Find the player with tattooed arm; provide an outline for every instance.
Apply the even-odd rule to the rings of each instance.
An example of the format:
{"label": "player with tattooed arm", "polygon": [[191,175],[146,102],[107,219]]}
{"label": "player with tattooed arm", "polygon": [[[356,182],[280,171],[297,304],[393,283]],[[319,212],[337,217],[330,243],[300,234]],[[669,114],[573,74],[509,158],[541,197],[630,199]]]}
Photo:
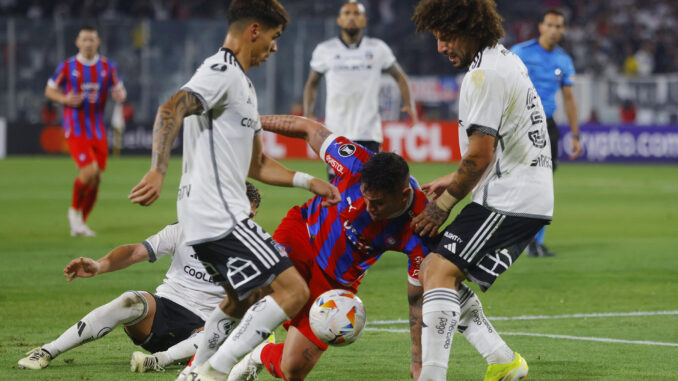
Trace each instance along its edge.
{"label": "player with tattooed arm", "polygon": [[[553,218],[553,184],[551,166],[551,153],[544,111],[536,91],[520,58],[497,42],[505,34],[493,0],[422,0],[417,6],[413,18],[419,31],[430,31],[437,40],[438,52],[446,56],[456,68],[469,68],[461,84],[459,102],[459,129],[463,156],[456,171],[423,186],[424,190],[436,198],[411,222],[419,234],[436,235],[453,207],[470,192],[472,202],[465,207],[444,230],[439,245],[425,258],[420,278],[423,284],[422,372],[419,381],[445,380],[454,330],[461,329],[462,302],[467,293],[462,281],[467,279],[477,283],[484,292],[518,257],[535,234]],[[498,335],[492,344],[486,346],[484,355],[489,364],[484,380],[517,380],[527,376],[529,366],[520,355],[511,351]]]}
{"label": "player with tattooed arm", "polygon": [[[245,193],[245,183],[247,176],[271,185],[302,187],[323,198],[325,205],[336,204],[341,198],[335,187],[310,175],[290,170],[263,153],[256,92],[246,73],[252,67],[262,64],[277,48],[277,40],[289,20],[287,12],[277,0],[233,0],[228,7],[228,30],[222,47],[213,55],[207,58],[183,87],[159,108],[154,126],[151,168],[129,195],[132,202],[148,206],[159,196],[169,161],[170,147],[184,124],[182,175],[177,200],[178,221],[184,226],[185,243],[192,247],[212,278],[226,288],[228,299],[207,318],[205,339],[199,345],[201,352],[209,361],[197,354],[196,360],[205,362],[196,371],[196,380],[224,380],[237,361],[261,342],[280,324],[296,314],[306,302],[309,294],[308,287],[285,253],[269,234],[249,218],[250,208]],[[252,292],[267,285],[272,291],[239,317],[238,308]],[[208,336],[210,332],[218,333],[217,337]],[[237,334],[228,335],[235,327]]]}

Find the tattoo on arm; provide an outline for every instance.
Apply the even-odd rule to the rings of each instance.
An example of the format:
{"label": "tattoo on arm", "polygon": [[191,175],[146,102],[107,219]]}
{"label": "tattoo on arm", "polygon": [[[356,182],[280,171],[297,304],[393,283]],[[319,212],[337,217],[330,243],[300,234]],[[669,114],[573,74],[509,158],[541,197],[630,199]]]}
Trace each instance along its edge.
{"label": "tattoo on arm", "polygon": [[[488,160],[487,155],[479,153],[473,153],[469,152],[461,161],[447,190],[451,194],[456,198],[460,200],[464,198],[475,186],[478,182],[487,168],[491,159]],[[469,140],[476,138],[483,138],[489,134],[477,130],[472,130],[469,136]],[[496,145],[496,136],[494,142],[494,148]]]}
{"label": "tattoo on arm", "polygon": [[271,116],[265,116],[259,117],[264,130],[290,137],[297,138],[305,138],[306,134],[305,130],[296,124],[297,117],[288,115],[273,115]]}
{"label": "tattoo on arm", "polygon": [[331,131],[322,126],[318,128],[308,140],[309,144],[314,151],[319,155],[322,145],[325,141],[331,134]]}
{"label": "tattoo on arm", "polygon": [[182,125],[184,116],[197,114],[202,111],[202,103],[195,95],[182,90],[175,94],[159,108],[156,117],[153,128],[152,163],[152,168],[155,168],[162,173],[166,172],[168,166],[171,147]]}

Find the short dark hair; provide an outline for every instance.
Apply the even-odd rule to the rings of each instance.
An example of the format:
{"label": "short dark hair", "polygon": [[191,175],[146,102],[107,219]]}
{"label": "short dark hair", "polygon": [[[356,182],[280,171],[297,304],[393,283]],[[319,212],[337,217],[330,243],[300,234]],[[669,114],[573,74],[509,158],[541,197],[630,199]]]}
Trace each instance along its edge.
{"label": "short dark hair", "polygon": [[269,28],[274,28],[282,25],[283,30],[290,21],[288,13],[282,5],[276,0],[233,0],[228,9],[227,15],[229,26],[241,20],[255,20],[262,23]]}
{"label": "short dark hair", "polygon": [[496,3],[492,0],[421,0],[417,6],[412,18],[417,27],[417,31],[429,31],[439,33],[442,40],[448,40],[459,38],[479,41],[481,50],[493,46],[504,36],[504,30],[502,26],[502,19],[496,8]]}
{"label": "short dark hair", "polygon": [[381,152],[376,154],[367,161],[362,172],[360,181],[366,190],[375,191],[383,191],[388,193],[399,192],[409,183],[409,167],[406,161],[400,156],[394,153],[386,152]]}
{"label": "short dark hair", "polygon": [[545,18],[549,14],[563,17],[564,22],[565,20],[565,15],[562,9],[556,8],[548,8],[543,14],[542,19],[542,23]]}
{"label": "short dark hair", "polygon": [[85,31],[98,32],[97,28],[95,26],[88,24],[86,24],[80,27],[79,31]]}
{"label": "short dark hair", "polygon": [[251,183],[248,181],[246,181],[246,192],[248,199],[252,205],[253,204],[256,208],[258,208],[261,202],[261,196],[256,186],[255,186]]}

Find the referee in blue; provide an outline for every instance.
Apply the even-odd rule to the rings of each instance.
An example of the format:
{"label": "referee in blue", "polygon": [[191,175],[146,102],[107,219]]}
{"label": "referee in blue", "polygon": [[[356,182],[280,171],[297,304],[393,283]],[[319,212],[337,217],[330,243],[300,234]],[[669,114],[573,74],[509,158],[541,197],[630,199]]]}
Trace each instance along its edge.
{"label": "referee in blue", "polygon": [[[577,114],[577,106],[573,90],[575,70],[571,57],[558,45],[565,31],[565,20],[564,13],[559,9],[550,9],[545,12],[542,20],[539,24],[539,37],[515,45],[511,50],[520,57],[528,69],[528,73],[541,99],[547,119],[548,132],[551,143],[552,169],[555,171],[557,165],[559,132],[553,117],[556,107],[555,96],[558,90],[562,89],[563,101],[572,136],[572,152],[570,159],[578,157],[581,153],[581,146],[579,140],[579,128]],[[529,256],[539,257],[556,256],[543,245],[546,226],[536,236],[534,240],[528,245],[527,252]]]}

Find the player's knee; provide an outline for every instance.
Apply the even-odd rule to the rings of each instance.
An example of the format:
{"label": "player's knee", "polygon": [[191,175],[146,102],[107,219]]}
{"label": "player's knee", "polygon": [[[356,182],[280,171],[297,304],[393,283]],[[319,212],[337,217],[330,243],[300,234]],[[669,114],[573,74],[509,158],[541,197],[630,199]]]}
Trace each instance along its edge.
{"label": "player's knee", "polygon": [[137,291],[131,291],[131,290],[123,293],[114,301],[119,309],[128,312],[129,318],[121,322],[126,325],[131,325],[135,324],[144,318],[145,318],[148,312],[148,303],[145,297]]}

